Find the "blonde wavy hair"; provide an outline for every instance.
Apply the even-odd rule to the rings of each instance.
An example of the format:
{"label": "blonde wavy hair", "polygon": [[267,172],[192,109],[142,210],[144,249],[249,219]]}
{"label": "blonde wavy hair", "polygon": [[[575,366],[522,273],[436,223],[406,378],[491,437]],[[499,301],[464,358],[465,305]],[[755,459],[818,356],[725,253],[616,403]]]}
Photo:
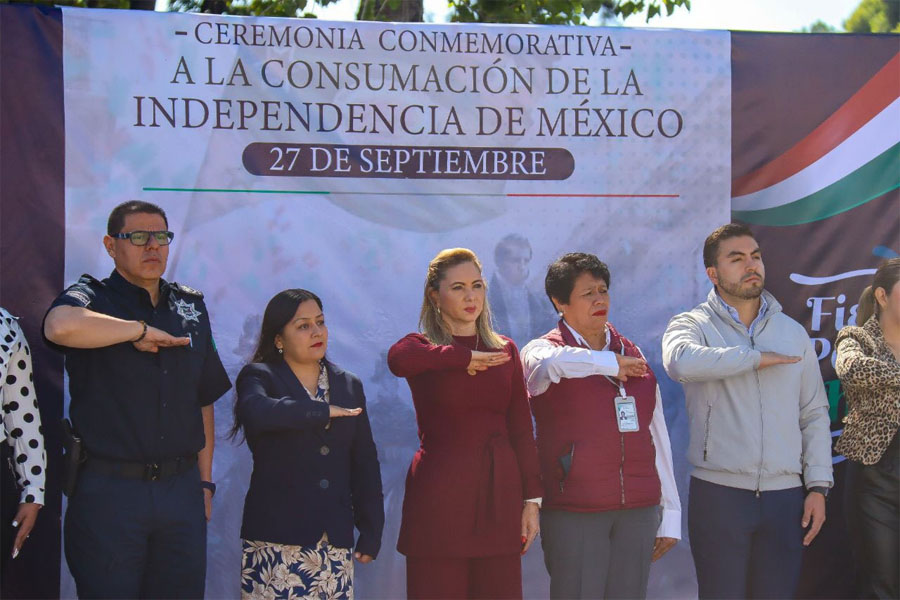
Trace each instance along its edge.
{"label": "blonde wavy hair", "polygon": [[[442,318],[430,296],[430,291],[438,291],[441,282],[444,278],[448,269],[467,262],[472,262],[481,274],[482,266],[477,256],[471,250],[464,248],[452,248],[443,250],[430,261],[424,287],[424,294],[419,321],[419,330],[435,345],[448,345],[453,343],[453,337],[448,327]],[[486,292],[487,285],[485,282],[485,295],[483,309],[476,321],[476,328],[477,334],[486,347],[492,349],[498,349],[504,347],[507,343],[492,329],[491,314]]]}

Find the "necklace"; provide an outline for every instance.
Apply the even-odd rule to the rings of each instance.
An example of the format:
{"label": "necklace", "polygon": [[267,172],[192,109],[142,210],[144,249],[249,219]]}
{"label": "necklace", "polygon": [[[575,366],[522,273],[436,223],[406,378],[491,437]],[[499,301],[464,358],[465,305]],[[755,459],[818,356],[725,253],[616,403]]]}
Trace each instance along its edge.
{"label": "necklace", "polygon": [[[479,337],[477,332],[476,330],[475,342],[475,346],[473,350],[473,352],[478,350]],[[469,368],[467,368],[467,373],[471,376],[477,375],[477,371],[473,369]]]}

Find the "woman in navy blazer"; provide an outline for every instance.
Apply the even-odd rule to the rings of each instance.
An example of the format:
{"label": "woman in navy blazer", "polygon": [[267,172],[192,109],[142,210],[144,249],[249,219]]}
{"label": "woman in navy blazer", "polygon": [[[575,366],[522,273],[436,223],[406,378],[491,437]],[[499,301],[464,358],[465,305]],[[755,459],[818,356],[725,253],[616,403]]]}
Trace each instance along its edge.
{"label": "woman in navy blazer", "polygon": [[[363,564],[375,559],[379,550],[384,521],[380,468],[365,405],[361,380],[325,359],[328,337],[320,298],[306,290],[290,289],[273,296],[266,309],[253,362],[245,366],[237,378],[234,435],[243,431],[253,456],[254,468],[245,502],[241,532],[243,551],[241,580],[242,598],[327,597],[352,598],[353,557]],[[354,553],[354,526],[360,531]]]}

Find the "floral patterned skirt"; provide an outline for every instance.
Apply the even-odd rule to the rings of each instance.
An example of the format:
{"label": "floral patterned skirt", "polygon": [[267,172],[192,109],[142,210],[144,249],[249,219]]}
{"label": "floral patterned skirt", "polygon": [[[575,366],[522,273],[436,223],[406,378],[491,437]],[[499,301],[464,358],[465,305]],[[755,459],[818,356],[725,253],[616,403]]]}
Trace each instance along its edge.
{"label": "floral patterned skirt", "polygon": [[352,553],[350,549],[333,547],[328,541],[327,534],[314,546],[300,546],[277,544],[259,541],[242,540],[241,600],[309,599],[314,600],[353,600],[353,568]]}

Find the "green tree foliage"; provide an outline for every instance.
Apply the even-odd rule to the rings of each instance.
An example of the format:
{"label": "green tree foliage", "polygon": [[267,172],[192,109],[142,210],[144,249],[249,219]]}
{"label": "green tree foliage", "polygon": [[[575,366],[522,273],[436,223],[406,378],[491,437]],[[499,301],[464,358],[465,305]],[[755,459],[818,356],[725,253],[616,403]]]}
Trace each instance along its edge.
{"label": "green tree foliage", "polygon": [[683,6],[690,10],[690,0],[448,0],[453,11],[450,19],[455,22],[554,24],[565,24],[584,25],[597,14],[602,21],[617,17],[625,18],[637,14],[645,14],[646,22],[664,12],[670,16],[678,6]]}
{"label": "green tree foliage", "polygon": [[[670,16],[679,5],[690,10],[690,0],[447,0],[451,10],[451,20],[455,22],[557,24],[585,24],[597,14],[603,22],[617,17],[626,18],[635,14],[644,14],[647,21],[664,13]],[[325,6],[337,0],[171,0],[170,9],[178,11],[267,16],[314,16],[304,12],[313,3]],[[356,18],[362,20],[409,22],[422,22],[424,13],[422,0],[359,0]],[[112,2],[128,0],[100,0]]]}
{"label": "green tree foliage", "polygon": [[[646,21],[663,14],[671,15],[679,5],[690,10],[690,0],[448,0],[453,22],[553,24],[587,24],[589,19],[599,15],[601,22],[643,14]],[[312,5],[326,6],[339,0],[169,0],[169,11],[240,15],[298,17],[315,17],[308,10]],[[358,20],[422,22],[424,13],[422,0],[359,0],[356,16]],[[52,3],[88,7],[154,10],[155,0],[57,0]]]}
{"label": "green tree foliage", "polygon": [[[155,10],[155,0],[35,0],[29,3],[37,4],[71,6],[86,8],[123,9],[142,10],[147,10],[151,11]],[[1,3],[9,0],[0,0]]]}
{"label": "green tree foliage", "polygon": [[835,33],[839,31],[834,27],[825,22],[820,19],[818,19],[809,26],[808,27],[804,27],[799,31],[802,33]]}
{"label": "green tree foliage", "polygon": [[314,3],[307,0],[170,0],[169,10],[183,12],[196,12],[250,16],[312,17],[316,15],[306,12],[307,6],[312,4],[327,5],[337,0],[320,0]]}
{"label": "green tree foliage", "polygon": [[[315,5],[326,6],[339,0],[170,0],[170,10],[185,12],[201,12],[238,15],[299,17],[316,17],[313,13],[307,12],[307,8]],[[356,16],[357,20],[412,22],[422,22],[424,13],[422,0],[359,0]]]}
{"label": "green tree foliage", "polygon": [[900,0],[863,0],[843,24],[846,31],[854,33],[900,33]]}
{"label": "green tree foliage", "polygon": [[360,0],[356,16],[356,20],[407,22],[422,22],[424,14],[423,0]]}

